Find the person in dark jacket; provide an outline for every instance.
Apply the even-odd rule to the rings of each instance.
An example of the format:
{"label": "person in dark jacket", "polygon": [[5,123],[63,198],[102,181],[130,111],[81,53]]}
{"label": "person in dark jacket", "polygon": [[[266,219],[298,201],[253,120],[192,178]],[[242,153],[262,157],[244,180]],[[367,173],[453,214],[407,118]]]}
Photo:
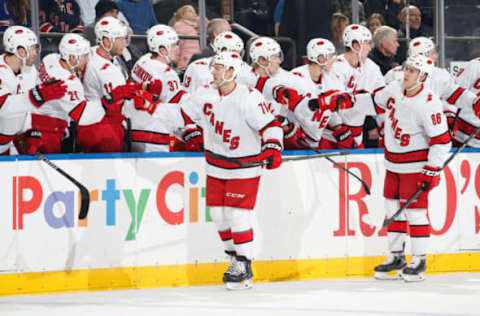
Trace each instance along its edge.
{"label": "person in dark jacket", "polygon": [[231,31],[231,27],[227,20],[220,18],[215,18],[217,19],[212,19],[209,23],[207,27],[207,38],[208,42],[207,47],[198,53],[195,54],[191,57],[190,62],[191,63],[199,59],[213,56],[215,53],[212,46],[216,36],[221,33],[228,31]]}
{"label": "person in dark jacket", "polygon": [[373,50],[369,53],[369,58],[377,64],[380,68],[383,76],[391,69],[399,64],[393,59],[396,54],[399,46],[397,39],[397,34],[396,30],[388,26],[382,26],[377,29],[373,35],[373,41],[375,46]]}

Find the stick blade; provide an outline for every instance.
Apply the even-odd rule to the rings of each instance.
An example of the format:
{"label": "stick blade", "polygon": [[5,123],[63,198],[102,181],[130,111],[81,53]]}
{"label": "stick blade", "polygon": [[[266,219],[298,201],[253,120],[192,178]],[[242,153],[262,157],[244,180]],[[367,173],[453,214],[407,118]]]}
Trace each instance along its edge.
{"label": "stick blade", "polygon": [[89,208],[90,198],[89,193],[87,189],[83,187],[84,188],[80,188],[81,200],[81,205],[79,215],[79,219],[82,220],[86,218],[88,214]]}

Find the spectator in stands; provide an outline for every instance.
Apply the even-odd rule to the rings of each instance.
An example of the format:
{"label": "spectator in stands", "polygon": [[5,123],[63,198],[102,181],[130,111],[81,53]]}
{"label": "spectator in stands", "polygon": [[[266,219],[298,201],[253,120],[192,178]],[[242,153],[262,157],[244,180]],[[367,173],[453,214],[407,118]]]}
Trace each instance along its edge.
{"label": "spectator in stands", "polygon": [[387,25],[397,29],[401,26],[398,19],[398,15],[405,5],[405,0],[366,0],[364,6],[366,15],[369,16],[374,13],[378,13],[382,15],[385,19],[386,26]]}
{"label": "spectator in stands", "polygon": [[274,32],[275,36],[278,36],[279,34],[280,25],[282,13],[283,13],[283,9],[285,0],[279,0],[275,8],[274,15]]}
{"label": "spectator in stands", "polygon": [[399,45],[397,38],[397,34],[396,30],[388,26],[380,26],[375,32],[373,36],[373,41],[375,46],[373,50],[370,52],[369,57],[371,59],[379,66],[383,76],[391,69],[398,65],[395,61],[394,58],[397,52]]}
{"label": "spectator in stands", "polygon": [[190,60],[190,63],[202,58],[210,57],[216,54],[212,46],[216,36],[221,33],[228,31],[231,31],[231,27],[227,20],[221,18],[217,18],[212,20],[208,23],[207,30],[207,39],[209,43],[206,48],[199,53],[193,55]]}
{"label": "spectator in stands", "polygon": [[348,17],[347,17],[341,13],[334,13],[332,16],[331,22],[332,42],[334,44],[337,54],[340,54],[345,52],[345,48],[343,42],[343,32],[346,26],[350,24]]}
{"label": "spectator in stands", "polygon": [[[338,12],[341,13],[346,16],[352,21],[352,1],[350,0],[333,0],[334,12]],[[366,22],[365,11],[363,5],[360,1],[358,1],[359,11],[359,19],[360,23],[364,24],[365,20]]]}
{"label": "spectator in stands", "polygon": [[[193,6],[189,5],[185,5],[177,10],[173,17],[173,28],[179,36],[183,35],[192,36],[199,35],[199,23],[200,19]],[[184,71],[186,68],[192,56],[200,51],[200,46],[198,40],[181,40],[180,47],[179,56],[177,64],[178,71]]]}
{"label": "spectator in stands", "polygon": [[[429,27],[422,24],[422,16],[421,12],[418,8],[414,6],[410,6],[408,12],[409,10],[409,23],[410,39],[422,36],[428,37],[432,35],[432,29]],[[406,19],[407,7],[404,7],[400,13],[398,18],[401,23],[401,27],[398,31],[397,34],[399,38],[406,38]],[[396,60],[400,65],[406,58],[406,51],[407,49],[406,42],[401,42],[398,52],[396,56]]]}
{"label": "spectator in stands", "polygon": [[95,7],[99,0],[78,0],[77,2],[80,7],[81,14],[81,18],[85,26],[87,26],[95,22]]}
{"label": "spectator in stands", "polygon": [[376,29],[377,29],[381,26],[385,25],[385,21],[383,16],[381,14],[377,13],[372,13],[374,14],[370,15],[367,21],[367,26],[372,34],[374,34]]}
{"label": "spectator in stands", "polygon": [[31,27],[30,12],[30,6],[28,0],[2,0],[0,3],[0,31],[5,31],[9,26],[16,25]]}
{"label": "spectator in stands", "polygon": [[120,11],[127,19],[131,28],[132,28],[134,34],[139,34],[144,35],[149,28],[157,24],[158,24],[157,20],[154,14],[151,0],[117,0],[116,2]]}

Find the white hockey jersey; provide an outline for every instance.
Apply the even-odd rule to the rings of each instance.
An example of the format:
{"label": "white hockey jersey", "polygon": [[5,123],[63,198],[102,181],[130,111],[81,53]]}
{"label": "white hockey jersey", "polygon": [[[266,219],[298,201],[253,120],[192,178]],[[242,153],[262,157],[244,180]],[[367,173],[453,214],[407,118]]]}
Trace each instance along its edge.
{"label": "white hockey jersey", "polygon": [[0,57],[0,154],[5,153],[11,146],[13,137],[18,133],[28,129],[31,121],[30,113],[35,108],[29,100],[28,91],[34,87],[37,83],[38,73],[34,67],[23,67],[21,72],[16,75],[7,63],[5,59],[6,55],[2,54]]}
{"label": "white hockey jersey", "polygon": [[94,99],[86,100],[83,86],[79,78],[61,65],[60,60],[60,54],[53,53],[44,57],[39,68],[39,78],[44,82],[54,79],[63,80],[67,86],[67,91],[64,97],[59,99],[48,101],[41,108],[35,109],[32,113],[44,115],[66,121],[68,123],[72,119],[80,125],[88,125],[100,122],[105,114],[105,112],[100,99]]}
{"label": "white hockey jersey", "polygon": [[223,179],[242,178],[251,178],[261,175],[261,167],[253,167],[243,168],[233,163],[222,160],[210,158],[210,152],[243,161],[256,161],[258,156],[261,152],[262,140],[274,140],[282,145],[283,132],[280,127],[274,125],[275,118],[267,109],[263,96],[256,90],[241,84],[235,84],[234,90],[225,95],[220,95],[219,90],[212,86],[205,86],[200,88],[181,104],[182,112],[203,129],[204,146],[207,165],[207,174],[214,177]]}
{"label": "white hockey jersey", "polygon": [[424,86],[415,96],[404,96],[403,82],[399,81],[394,81],[376,93],[373,98],[368,94],[358,94],[354,108],[369,115],[373,115],[385,112],[386,121],[384,130],[385,138],[385,161],[386,169],[398,173],[411,173],[420,172],[424,165],[435,167],[441,167],[446,159],[451,146],[446,119],[443,113],[442,103],[433,91]]}
{"label": "white hockey jersey", "polygon": [[152,80],[161,80],[162,84],[162,90],[160,96],[159,96],[162,102],[178,103],[177,99],[182,88],[178,75],[170,66],[156,59],[152,59],[152,53],[147,53],[138,60],[132,69],[131,74],[133,81],[140,83]]}
{"label": "white hockey jersey", "polygon": [[[213,57],[206,57],[198,60],[190,64],[185,71],[183,85],[188,91],[188,92],[193,93],[197,89],[202,86],[210,84],[213,82],[213,76],[211,72],[210,66],[213,60]],[[236,82],[241,83],[253,82],[255,80],[256,76],[251,67],[246,63],[242,61],[242,67],[236,78]]]}
{"label": "white hockey jersey", "polygon": [[[344,54],[339,56],[333,64],[331,70],[332,73],[338,76],[340,80],[344,85],[348,92],[355,94],[362,91],[372,93],[385,86],[385,81],[378,65],[377,65],[370,59],[368,57],[362,65],[358,67],[351,67]],[[353,112],[349,113],[340,112],[340,116],[344,124],[349,127],[354,137],[357,144],[361,144],[362,142],[363,127],[365,119],[365,115]]]}
{"label": "white hockey jersey", "polygon": [[[480,58],[476,58],[468,63],[463,70],[461,70],[457,76],[456,81],[459,85],[467,89],[478,97],[480,97]],[[458,116],[458,129],[454,137],[458,141],[462,143],[474,132],[474,130],[480,126],[480,120],[474,113],[472,108],[472,110],[467,107],[463,107]],[[468,146],[473,147],[480,148],[480,135],[478,135],[469,141]]]}
{"label": "white hockey jersey", "polygon": [[331,90],[346,91],[345,87],[336,75],[331,72],[324,71],[321,75],[318,82],[315,82],[311,77],[308,65],[303,65],[291,70],[291,73],[299,77],[306,93],[306,99],[299,103],[294,112],[295,119],[310,139],[311,146],[317,149],[319,140],[323,137],[331,141],[336,141],[332,134],[333,132],[333,127],[340,125],[342,121],[338,113],[327,110],[322,113],[318,112],[312,112],[308,107],[308,100],[311,98],[317,98],[319,94]]}

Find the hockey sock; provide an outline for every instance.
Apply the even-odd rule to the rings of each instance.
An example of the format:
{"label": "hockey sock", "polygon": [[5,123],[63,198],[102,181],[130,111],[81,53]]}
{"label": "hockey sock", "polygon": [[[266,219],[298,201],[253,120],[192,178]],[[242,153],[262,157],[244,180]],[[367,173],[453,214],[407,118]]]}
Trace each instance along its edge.
{"label": "hockey sock", "polygon": [[250,222],[251,213],[252,211],[250,210],[227,207],[225,211],[228,219],[229,224],[231,228],[234,246],[236,252],[238,256],[243,256],[250,260],[252,259],[253,253],[253,230],[252,226]]}
{"label": "hockey sock", "polygon": [[[407,229],[407,224],[404,211],[396,218],[397,220],[393,221],[387,228],[387,232],[388,244],[390,252],[395,253],[403,253],[404,251],[405,242]],[[389,218],[400,208],[399,200],[386,199],[385,201],[386,213]]]}
{"label": "hockey sock", "polygon": [[409,221],[411,242],[412,250],[412,255],[416,256],[420,256],[425,255],[428,251],[428,246],[431,229],[427,215],[427,209],[407,209],[407,216]]}
{"label": "hockey sock", "polygon": [[216,225],[221,240],[222,240],[225,250],[231,252],[235,250],[234,248],[232,234],[230,226],[225,215],[225,207],[210,207],[210,215],[213,221]]}

